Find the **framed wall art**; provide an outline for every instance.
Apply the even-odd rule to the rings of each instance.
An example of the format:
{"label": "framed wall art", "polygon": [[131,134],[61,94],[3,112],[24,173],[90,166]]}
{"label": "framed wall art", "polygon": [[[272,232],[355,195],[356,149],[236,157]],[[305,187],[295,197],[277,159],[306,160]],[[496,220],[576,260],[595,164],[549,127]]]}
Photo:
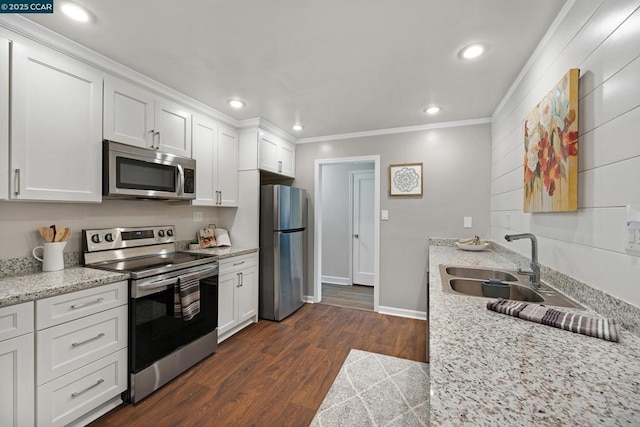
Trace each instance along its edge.
{"label": "framed wall art", "polygon": [[389,196],[421,196],[423,192],[423,163],[405,163],[401,164],[389,164]]}
{"label": "framed wall art", "polygon": [[577,210],[578,174],[578,87],[579,69],[571,69],[526,117],[524,128],[524,203],[523,212],[571,212]]}

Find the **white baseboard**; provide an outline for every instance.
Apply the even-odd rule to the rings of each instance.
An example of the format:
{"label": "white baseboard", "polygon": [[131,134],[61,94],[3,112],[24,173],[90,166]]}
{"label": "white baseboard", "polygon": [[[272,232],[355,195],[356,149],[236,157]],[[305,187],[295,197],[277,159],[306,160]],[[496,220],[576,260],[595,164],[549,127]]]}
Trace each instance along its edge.
{"label": "white baseboard", "polygon": [[322,283],[336,284],[339,285],[349,285],[350,281],[348,277],[327,276],[323,275],[321,278]]}
{"label": "white baseboard", "polygon": [[310,296],[306,295],[304,296],[303,297],[303,302],[307,303],[311,303],[312,304],[316,303],[314,296]]}
{"label": "white baseboard", "polygon": [[411,318],[422,320],[427,320],[427,314],[426,312],[410,310],[392,307],[382,306],[378,306],[378,313],[382,314],[402,317]]}

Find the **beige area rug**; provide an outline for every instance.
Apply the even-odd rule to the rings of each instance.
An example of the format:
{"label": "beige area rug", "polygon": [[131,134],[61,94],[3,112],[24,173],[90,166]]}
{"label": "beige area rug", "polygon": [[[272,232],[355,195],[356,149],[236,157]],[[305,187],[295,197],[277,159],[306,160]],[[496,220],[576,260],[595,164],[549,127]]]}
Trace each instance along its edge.
{"label": "beige area rug", "polygon": [[427,426],[429,422],[429,364],[358,350],[352,349],[349,354],[310,425],[314,427],[357,426]]}

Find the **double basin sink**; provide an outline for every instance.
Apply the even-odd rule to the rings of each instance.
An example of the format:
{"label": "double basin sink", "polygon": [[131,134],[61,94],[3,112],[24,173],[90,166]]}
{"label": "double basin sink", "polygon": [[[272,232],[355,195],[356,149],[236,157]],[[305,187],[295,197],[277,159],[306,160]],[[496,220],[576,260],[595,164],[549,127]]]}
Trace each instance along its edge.
{"label": "double basin sink", "polygon": [[578,309],[585,309],[557,291],[542,282],[539,288],[534,288],[528,283],[529,277],[518,275],[517,272],[496,269],[440,265],[440,270],[444,293],[490,298],[502,298],[552,306],[568,307]]}

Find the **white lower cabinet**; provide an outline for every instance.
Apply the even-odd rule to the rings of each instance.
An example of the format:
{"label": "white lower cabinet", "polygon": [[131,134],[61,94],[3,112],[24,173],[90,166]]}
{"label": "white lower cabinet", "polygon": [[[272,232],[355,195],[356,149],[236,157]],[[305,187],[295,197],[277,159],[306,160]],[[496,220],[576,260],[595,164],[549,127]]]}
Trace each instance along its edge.
{"label": "white lower cabinet", "polygon": [[33,321],[34,316],[33,301],[16,305],[0,308],[0,425],[8,427],[34,426],[35,393],[34,384],[34,344]]}
{"label": "white lower cabinet", "polygon": [[128,320],[127,291],[127,281],[117,283],[43,299],[36,302],[37,329],[36,334],[36,418],[38,427],[48,426],[85,425],[121,403],[120,394],[127,389],[127,324]]}
{"label": "white lower cabinet", "polygon": [[218,334],[218,342],[221,342],[250,324],[258,321],[258,282],[257,271],[258,265],[256,253],[225,259],[220,260],[219,287]]}

